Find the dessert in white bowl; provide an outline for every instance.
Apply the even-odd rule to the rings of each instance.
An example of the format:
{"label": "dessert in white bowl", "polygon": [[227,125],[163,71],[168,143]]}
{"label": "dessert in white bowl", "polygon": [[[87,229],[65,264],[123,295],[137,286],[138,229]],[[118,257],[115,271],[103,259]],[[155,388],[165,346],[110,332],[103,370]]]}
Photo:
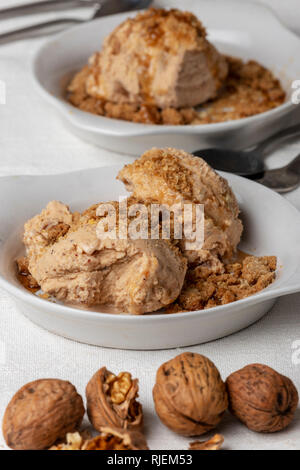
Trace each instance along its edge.
{"label": "dessert in white bowl", "polygon": [[[275,280],[276,256],[238,255],[238,247],[243,229],[236,198],[227,181],[202,160],[183,151],[170,148],[162,149],[154,148],[145,153],[142,157],[120,171],[118,177],[132,194],[126,201],[126,233],[122,232],[120,217],[121,207],[118,201],[95,204],[80,214],[71,212],[65,204],[55,201],[50,202],[44,210],[25,223],[23,239],[26,249],[26,257],[18,261],[20,280],[24,279],[27,286],[29,277],[33,286],[40,287],[43,293],[69,304],[79,307],[113,309],[114,313],[142,314],[155,312],[172,313],[189,310],[200,310],[218,306],[243,299],[265,288]],[[187,245],[188,238],[185,229],[186,220],[173,209],[189,204],[192,209],[192,226],[196,225],[196,207],[202,205],[204,210],[203,227],[203,239],[198,247]],[[133,238],[130,224],[141,225],[145,222],[152,222],[153,208],[162,207],[168,214],[170,232],[163,224],[161,212],[155,223],[159,229],[157,234],[147,225],[145,233],[138,229]],[[104,232],[99,233],[99,225],[105,227]],[[178,236],[176,229],[179,224],[181,229]],[[140,218],[143,208],[146,215]]]}
{"label": "dessert in white bowl", "polygon": [[[0,287],[14,299],[16,309],[36,324],[54,333],[74,340],[96,345],[128,349],[153,349],[170,348],[202,343],[229,335],[255,322],[270,310],[277,298],[300,290],[300,250],[299,245],[300,221],[299,212],[284,198],[263,186],[249,180],[229,174],[221,173],[222,177],[226,178],[236,197],[241,211],[240,215],[244,228],[242,239],[239,245],[239,250],[259,257],[266,255],[276,255],[278,262],[275,281],[265,288],[238,301],[207,308],[170,315],[160,311],[154,314],[137,315],[108,313],[103,306],[94,306],[88,309],[62,303],[49,301],[49,296],[34,295],[22,285],[16,275],[15,259],[25,254],[22,239],[25,222],[37,214],[53,199],[64,201],[69,204],[71,212],[83,212],[96,201],[107,201],[118,200],[119,196],[128,196],[124,186],[116,177],[124,165],[118,165],[58,175],[5,177],[1,177],[0,196],[6,203],[0,207]],[[32,279],[28,279],[28,284],[32,286]],[[19,194],[27,194],[21,198]]]}
{"label": "dessert in white bowl", "polygon": [[[157,114],[152,106],[143,107],[140,113],[134,104],[127,105],[109,102],[104,110],[102,101],[86,95],[85,78],[89,73],[88,58],[100,51],[105,40],[116,28],[129,17],[134,18],[135,14],[124,14],[107,16],[69,29],[50,39],[43,45],[34,58],[32,65],[33,78],[41,95],[58,113],[66,127],[80,138],[99,146],[121,153],[138,156],[151,147],[166,147],[171,145],[176,148],[183,148],[190,152],[203,148],[220,146],[234,149],[250,147],[280,129],[294,108],[290,98],[293,91],[291,85],[293,80],[300,75],[300,68],[297,56],[300,45],[299,38],[286,29],[271,11],[258,3],[242,2],[234,0],[208,2],[204,0],[186,2],[185,7],[201,20],[207,29],[207,39],[219,53],[225,56],[229,67],[228,77],[226,78],[229,88],[223,90],[218,100],[214,99],[200,105],[203,111],[195,116],[195,110],[191,108],[164,108]],[[283,103],[264,112],[266,93],[256,87],[261,80],[253,82],[254,86],[249,88],[248,74],[263,77],[264,73],[254,62],[246,64],[253,59],[267,69],[279,80],[286,97]],[[78,74],[77,94],[73,93],[74,105],[67,100],[66,90],[72,79],[82,68],[86,69]],[[99,106],[98,114],[92,113],[96,99]],[[269,79],[269,75],[266,71],[265,77],[271,91],[273,86]],[[255,106],[260,114],[252,114]],[[157,120],[165,125],[155,124]],[[241,58],[230,60],[232,56]],[[193,121],[194,125],[185,125]],[[196,125],[195,118],[200,119]],[[267,28],[268,36],[264,35]],[[252,99],[254,104],[249,106]],[[244,106],[246,100],[248,107]]]}
{"label": "dessert in white bowl", "polygon": [[285,94],[278,79],[266,68],[253,60],[247,62],[221,54],[207,38],[206,30],[194,14],[173,9],[169,10],[152,8],[122,22],[104,41],[101,51],[94,54],[89,60],[89,64],[76,74],[68,87],[68,99],[75,106],[84,111],[103,116],[148,124],[170,124],[177,125],[215,123],[255,115],[278,106],[284,102]]}

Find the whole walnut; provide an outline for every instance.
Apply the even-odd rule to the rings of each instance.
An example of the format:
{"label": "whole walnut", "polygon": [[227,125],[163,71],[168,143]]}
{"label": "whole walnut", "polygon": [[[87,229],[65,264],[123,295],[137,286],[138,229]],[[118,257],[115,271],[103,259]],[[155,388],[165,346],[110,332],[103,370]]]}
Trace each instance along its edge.
{"label": "whole walnut", "polygon": [[103,367],[96,372],[87,385],[86,389],[87,405],[87,411],[89,418],[95,429],[101,432],[103,427],[122,429],[129,429],[142,430],[143,426],[143,417],[142,406],[136,399],[138,396],[138,379],[132,379],[131,374],[127,372],[122,372],[117,376],[105,368],[107,367]]}
{"label": "whole walnut", "polygon": [[66,433],[75,431],[80,425],[85,411],[82,399],[73,385],[69,382],[57,379],[41,379],[29,383],[23,386],[13,397],[7,407],[3,419],[3,434],[7,444],[11,448],[17,450],[39,450],[46,449],[53,445],[56,441],[65,437]]}
{"label": "whole walnut", "polygon": [[292,420],[298,404],[298,393],[292,381],[288,378],[280,374],[268,366],[261,364],[251,364],[231,374],[226,381],[229,399],[229,408],[232,414],[235,416],[250,429],[257,432],[264,432],[269,433],[279,431],[287,427]]}
{"label": "whole walnut", "polygon": [[186,436],[195,436],[203,434],[215,428],[220,421],[228,405],[226,388],[215,365],[207,358],[199,354],[191,353],[187,352],[179,355],[173,359],[161,365],[157,372],[156,379],[156,383],[153,390],[153,395],[156,411],[162,422],[168,427],[179,434]]}

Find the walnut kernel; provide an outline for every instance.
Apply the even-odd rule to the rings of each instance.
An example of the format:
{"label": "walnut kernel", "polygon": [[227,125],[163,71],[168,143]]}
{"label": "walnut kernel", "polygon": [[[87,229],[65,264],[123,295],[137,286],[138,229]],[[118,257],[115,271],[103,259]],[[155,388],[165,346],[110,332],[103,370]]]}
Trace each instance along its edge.
{"label": "walnut kernel", "polygon": [[195,441],[191,443],[190,442],[189,450],[220,450],[224,442],[224,438],[221,434],[216,434],[210,439],[206,441]]}
{"label": "walnut kernel", "polygon": [[66,443],[59,444],[51,447],[49,450],[81,450],[84,441],[80,433],[78,432],[74,432],[76,433],[68,433],[66,436]]}
{"label": "walnut kernel", "polygon": [[88,438],[84,439],[84,436],[78,432],[74,433],[68,433],[65,438],[66,442],[52,447],[48,450],[144,450],[148,449],[146,441],[143,435],[140,432],[119,430],[107,428],[103,428],[103,431],[98,435],[92,438]]}
{"label": "walnut kernel", "polygon": [[101,434],[92,439],[85,442],[82,447],[82,450],[147,450],[148,448],[146,441],[142,433],[135,431],[129,431],[113,429],[109,428],[103,428]]}
{"label": "walnut kernel", "polygon": [[107,379],[106,378],[106,383],[109,384],[109,394],[113,403],[120,404],[124,402],[129,391],[132,386],[132,381],[131,374],[127,372],[121,372],[117,376],[113,374],[109,375]]}

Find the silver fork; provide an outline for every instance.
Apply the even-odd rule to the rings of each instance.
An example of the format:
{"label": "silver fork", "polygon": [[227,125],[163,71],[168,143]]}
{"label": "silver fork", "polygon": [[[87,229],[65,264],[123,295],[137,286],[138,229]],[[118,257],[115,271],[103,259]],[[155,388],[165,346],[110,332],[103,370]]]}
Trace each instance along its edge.
{"label": "silver fork", "polygon": [[81,23],[93,20],[99,17],[107,15],[146,8],[152,3],[152,0],[48,0],[31,4],[0,10],[0,20],[36,13],[72,9],[75,7],[94,7],[94,11],[92,17],[87,20],[83,20],[76,18],[62,18],[37,24],[27,27],[5,33],[0,35],[0,44],[4,44],[10,42],[33,37],[41,33],[48,34],[68,25]]}

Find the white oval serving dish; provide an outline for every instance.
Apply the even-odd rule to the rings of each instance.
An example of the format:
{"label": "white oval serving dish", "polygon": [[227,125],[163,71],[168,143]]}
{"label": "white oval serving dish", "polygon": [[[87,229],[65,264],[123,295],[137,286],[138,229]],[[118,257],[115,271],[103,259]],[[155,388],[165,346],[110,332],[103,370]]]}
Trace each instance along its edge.
{"label": "white oval serving dish", "polygon": [[300,39],[284,27],[269,9],[256,3],[235,0],[185,1],[184,9],[194,12],[208,29],[209,39],[224,53],[246,59],[254,59],[271,69],[281,81],[287,93],[287,101],[277,108],[252,117],[221,123],[190,126],[171,126],[147,125],[106,118],[81,111],[68,103],[65,98],[65,89],[73,74],[83,66],[94,52],[100,49],[104,38],[122,21],[130,15],[126,13],[102,18],[72,28],[52,38],[40,49],[32,64],[32,73],[37,87],[43,98],[56,108],[67,127],[81,138],[108,149],[127,154],[137,155],[154,146],[159,147],[169,146],[183,148],[187,151],[194,151],[200,148],[220,145],[230,148],[244,148],[253,144],[273,133],[282,126],[282,117],[291,111],[294,106],[290,101],[292,81],[300,77],[300,63],[298,59],[300,47]]}
{"label": "white oval serving dish", "polygon": [[102,346],[127,349],[161,349],[192,345],[210,341],[233,333],[255,322],[271,309],[277,297],[300,290],[300,216],[298,210],[281,196],[259,184],[230,174],[224,174],[237,196],[245,228],[241,250],[257,255],[276,255],[278,259],[277,280],[269,287],[257,294],[237,302],[207,310],[175,314],[156,314],[141,316],[108,314],[72,308],[44,300],[28,292],[21,286],[16,278],[14,261],[22,248],[22,232],[24,222],[37,213],[51,200],[57,199],[69,204],[72,210],[81,210],[98,201],[112,200],[126,194],[122,184],[114,178],[121,166],[115,166],[51,176],[28,176],[6,177],[0,179],[0,200],[5,201],[0,208],[0,286],[12,295],[19,310],[35,323],[52,332],[77,341]]}

